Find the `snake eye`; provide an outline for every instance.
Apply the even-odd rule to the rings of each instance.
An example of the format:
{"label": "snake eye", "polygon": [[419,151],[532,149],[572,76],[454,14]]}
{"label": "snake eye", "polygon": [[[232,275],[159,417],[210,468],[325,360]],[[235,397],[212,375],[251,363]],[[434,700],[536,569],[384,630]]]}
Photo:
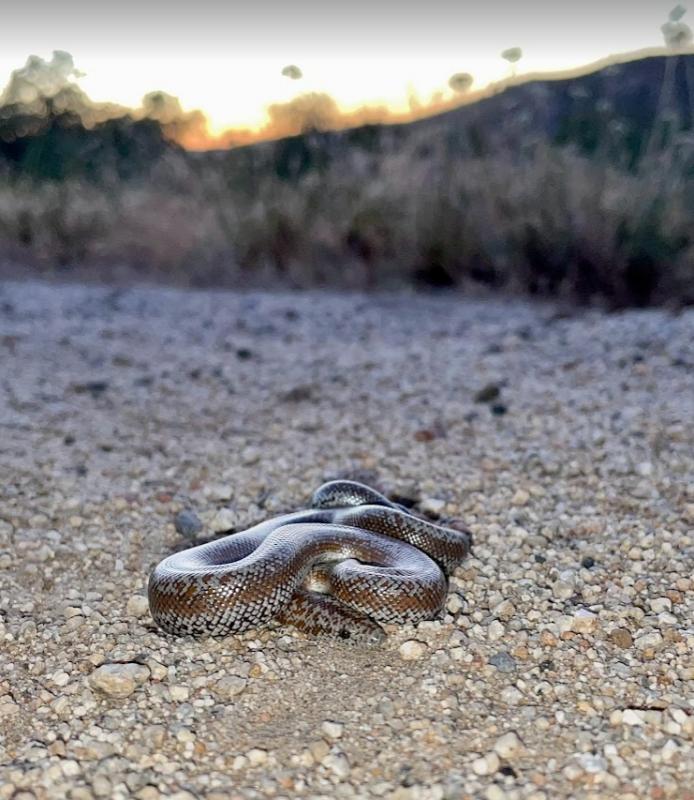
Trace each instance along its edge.
{"label": "snake eye", "polygon": [[351,635],[350,631],[344,628],[341,628],[339,632],[339,638],[344,639],[349,639]]}

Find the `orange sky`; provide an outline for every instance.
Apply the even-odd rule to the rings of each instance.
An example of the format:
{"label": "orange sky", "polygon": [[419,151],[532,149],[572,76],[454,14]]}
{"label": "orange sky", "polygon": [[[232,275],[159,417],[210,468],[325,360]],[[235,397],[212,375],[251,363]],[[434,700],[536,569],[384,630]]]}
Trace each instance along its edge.
{"label": "orange sky", "polygon": [[[448,79],[456,71],[474,75],[473,93],[510,75],[510,67],[499,54],[513,45],[524,49],[517,74],[570,69],[615,54],[662,45],[661,27],[674,4],[673,0],[612,0],[497,2],[430,0],[426,4],[409,2],[389,3],[298,0],[283,3],[258,1],[244,6],[205,0],[183,6],[174,0],[90,4],[68,0],[58,3],[38,0],[3,9],[3,46],[0,50],[0,79],[25,62],[31,52],[49,60],[53,49],[69,51],[82,74],[77,83],[95,100],[137,107],[147,92],[160,89],[179,98],[184,111],[203,110],[210,133],[216,136],[228,129],[258,131],[268,126],[274,109],[307,93],[328,94],[347,115],[363,107],[382,108],[401,116],[422,105],[458,103],[461,98],[448,87]],[[287,64],[298,64],[303,74],[297,81],[281,74]]]}

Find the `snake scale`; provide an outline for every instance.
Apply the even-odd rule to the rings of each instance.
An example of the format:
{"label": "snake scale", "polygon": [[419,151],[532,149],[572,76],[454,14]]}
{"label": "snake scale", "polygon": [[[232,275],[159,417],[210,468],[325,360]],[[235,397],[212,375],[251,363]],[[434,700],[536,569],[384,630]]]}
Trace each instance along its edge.
{"label": "snake scale", "polygon": [[447,594],[447,575],[470,551],[470,533],[426,522],[366,485],[341,479],[324,484],[314,493],[310,509],[278,516],[240,532],[173,554],[159,563],[150,576],[148,590],[150,610],[157,625],[171,634],[223,636],[259,627],[275,619],[311,634],[325,634],[360,642],[380,642],[385,635],[379,623],[404,623],[430,619],[441,613]]}

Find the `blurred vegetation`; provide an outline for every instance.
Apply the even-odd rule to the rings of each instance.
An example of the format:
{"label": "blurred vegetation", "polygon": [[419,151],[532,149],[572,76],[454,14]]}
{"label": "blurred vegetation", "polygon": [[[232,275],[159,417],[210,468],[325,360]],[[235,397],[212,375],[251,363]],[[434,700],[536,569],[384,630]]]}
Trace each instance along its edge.
{"label": "blurred vegetation", "polygon": [[307,130],[301,135],[226,151],[186,152],[172,140],[177,121],[163,113],[161,95],[151,97],[160,114],[137,118],[113,111],[84,117],[85,97],[32,97],[29,103],[13,97],[0,106],[0,254],[6,260],[40,269],[89,270],[107,277],[124,268],[145,278],[198,285],[389,287],[413,284],[429,287],[485,287],[620,306],[694,302],[694,55],[672,55],[618,64],[582,77],[517,85],[476,103],[408,125],[368,125],[344,131]]}

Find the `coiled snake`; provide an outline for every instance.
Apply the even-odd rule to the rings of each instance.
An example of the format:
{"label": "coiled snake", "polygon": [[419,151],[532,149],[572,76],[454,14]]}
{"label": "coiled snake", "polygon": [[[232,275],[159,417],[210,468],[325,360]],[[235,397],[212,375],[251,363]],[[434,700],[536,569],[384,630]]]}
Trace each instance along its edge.
{"label": "coiled snake", "polygon": [[155,622],[168,633],[190,635],[210,634],[218,636],[260,627],[274,618],[312,634],[327,634],[357,641],[378,642],[385,636],[378,622],[414,622],[435,617],[442,609],[447,594],[447,574],[469,553],[470,534],[422,520],[371,488],[355,482],[342,480],[326,483],[315,492],[310,509],[275,517],[246,530],[172,555],[160,562],[150,576],[148,590],[150,609]]}

